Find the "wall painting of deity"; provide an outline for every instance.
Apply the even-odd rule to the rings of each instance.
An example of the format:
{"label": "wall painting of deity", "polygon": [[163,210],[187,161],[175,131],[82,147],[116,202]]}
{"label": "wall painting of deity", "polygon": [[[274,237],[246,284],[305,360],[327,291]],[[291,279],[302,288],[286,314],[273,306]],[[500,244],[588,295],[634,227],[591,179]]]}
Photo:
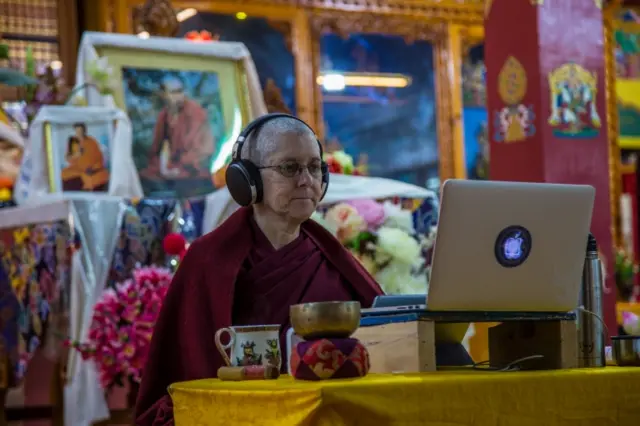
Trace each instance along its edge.
{"label": "wall painting of deity", "polygon": [[515,57],[510,56],[505,62],[498,76],[498,91],[500,98],[504,104],[503,108],[497,111],[493,111],[493,117],[496,130],[492,138],[497,142],[502,142],[506,143],[521,142],[535,134],[536,129],[533,123],[535,116],[532,105],[527,106],[522,103],[527,92],[527,76],[526,71],[520,62]]}
{"label": "wall painting of deity", "polygon": [[563,138],[573,138],[580,139],[597,137],[600,131],[601,121],[596,107],[597,83],[597,75],[574,63],[566,63],[549,73],[548,80],[551,93],[551,115],[548,120],[556,137]]}

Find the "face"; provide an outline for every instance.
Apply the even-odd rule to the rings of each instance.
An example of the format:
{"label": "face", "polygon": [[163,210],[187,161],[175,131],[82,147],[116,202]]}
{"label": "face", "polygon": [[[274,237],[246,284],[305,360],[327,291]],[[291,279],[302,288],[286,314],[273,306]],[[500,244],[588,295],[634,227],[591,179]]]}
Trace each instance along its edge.
{"label": "face", "polygon": [[76,126],[74,129],[75,133],[78,138],[83,138],[85,133],[83,128],[80,126]]}
{"label": "face", "polygon": [[176,87],[165,90],[165,99],[169,108],[172,109],[177,109],[181,108],[184,103],[185,95],[183,89],[178,87]]}
{"label": "face", "polygon": [[297,164],[305,167],[292,177],[285,177],[278,168],[261,169],[263,181],[264,197],[264,204],[279,215],[285,215],[296,221],[302,222],[308,219],[316,209],[321,196],[321,176],[319,172],[313,177],[310,170],[318,171],[321,163],[320,152],[317,141],[312,135],[303,135],[290,134],[282,136],[275,146],[272,154],[266,157],[264,166],[279,166],[283,169],[295,168]]}

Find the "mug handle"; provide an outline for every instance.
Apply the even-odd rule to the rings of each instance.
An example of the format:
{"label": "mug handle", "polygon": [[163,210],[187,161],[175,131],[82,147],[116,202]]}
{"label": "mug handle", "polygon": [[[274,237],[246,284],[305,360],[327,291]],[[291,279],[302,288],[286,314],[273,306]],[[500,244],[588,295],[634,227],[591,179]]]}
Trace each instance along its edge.
{"label": "mug handle", "polygon": [[[223,358],[227,366],[232,366],[230,356],[227,352],[227,350],[230,350],[233,346],[235,342],[235,333],[233,329],[229,328],[220,328],[215,334],[215,344],[219,352]],[[221,341],[221,337],[223,333],[228,333],[230,337],[229,336],[229,341],[225,346]]]}
{"label": "mug handle", "polygon": [[294,330],[291,326],[287,331],[286,336],[287,361],[287,370],[289,375],[291,375],[291,357],[293,346],[293,342],[292,342],[294,334]]}

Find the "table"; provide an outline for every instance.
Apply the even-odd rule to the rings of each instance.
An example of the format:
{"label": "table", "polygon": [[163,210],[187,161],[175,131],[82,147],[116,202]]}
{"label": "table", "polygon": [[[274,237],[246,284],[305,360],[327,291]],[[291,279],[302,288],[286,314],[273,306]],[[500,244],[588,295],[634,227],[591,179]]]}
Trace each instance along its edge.
{"label": "table", "polygon": [[224,382],[212,379],[172,384],[169,390],[174,403],[174,415],[177,426],[225,425],[302,426],[414,425],[443,426],[640,426],[640,368],[607,367],[602,369],[584,369],[528,372],[447,371],[433,373],[390,375],[370,375],[364,378],[317,382],[296,381],[287,376],[271,381]]}

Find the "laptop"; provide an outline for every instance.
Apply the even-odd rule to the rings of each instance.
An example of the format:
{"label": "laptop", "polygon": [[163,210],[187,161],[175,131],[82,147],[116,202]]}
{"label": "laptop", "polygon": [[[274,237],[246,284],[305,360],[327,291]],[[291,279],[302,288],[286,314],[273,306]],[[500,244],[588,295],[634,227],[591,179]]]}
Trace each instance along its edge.
{"label": "laptop", "polygon": [[427,300],[427,308],[432,311],[477,311],[566,312],[574,310],[578,304],[586,248],[596,191],[592,186],[578,185],[462,180],[449,180],[443,185],[438,230],[435,242]]}
{"label": "laptop", "polygon": [[[390,295],[377,297],[371,309],[363,309],[363,318],[369,317],[369,322],[375,321],[375,317],[402,314],[419,314],[427,311],[567,312],[575,309],[578,303],[582,272],[595,195],[595,190],[592,186],[467,180],[447,180],[443,187],[438,227],[432,263],[428,296],[420,295]],[[437,340],[450,342],[461,341],[469,324],[444,323],[436,330]]]}

